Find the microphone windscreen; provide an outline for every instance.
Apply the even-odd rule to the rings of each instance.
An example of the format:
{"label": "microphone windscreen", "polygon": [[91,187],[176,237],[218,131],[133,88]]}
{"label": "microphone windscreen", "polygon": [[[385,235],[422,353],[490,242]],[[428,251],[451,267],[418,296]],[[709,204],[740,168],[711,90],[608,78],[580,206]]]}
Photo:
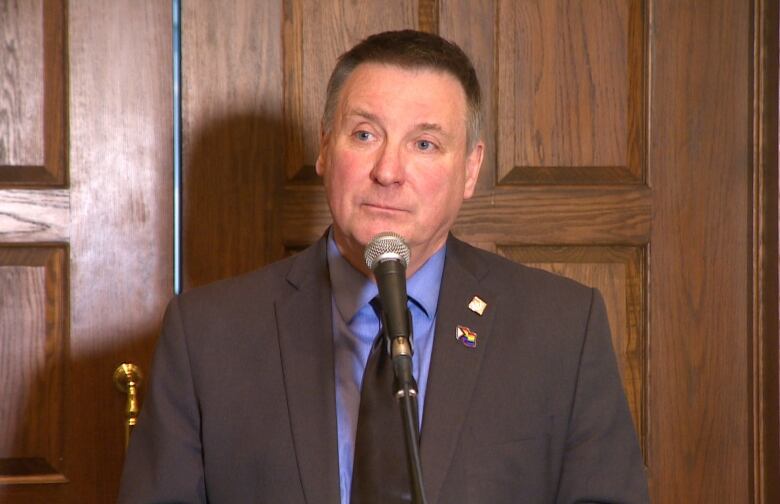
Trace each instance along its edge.
{"label": "microphone windscreen", "polygon": [[375,235],[366,247],[364,251],[364,259],[368,268],[373,271],[376,266],[382,261],[390,259],[401,260],[406,269],[410,260],[410,250],[403,237],[393,232],[384,232]]}

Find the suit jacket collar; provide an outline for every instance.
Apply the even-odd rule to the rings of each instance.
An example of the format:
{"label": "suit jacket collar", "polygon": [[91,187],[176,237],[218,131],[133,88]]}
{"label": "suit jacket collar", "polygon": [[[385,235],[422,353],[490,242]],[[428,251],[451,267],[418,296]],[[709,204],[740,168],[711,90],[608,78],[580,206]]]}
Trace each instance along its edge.
{"label": "suit jacket collar", "polygon": [[[484,280],[490,271],[475,249],[450,235],[448,240],[427,389],[421,438],[421,454],[426,494],[429,502],[436,503],[443,483],[454,456],[457,444],[461,434],[485,350],[489,343],[496,305],[494,294],[485,284]],[[469,348],[456,339],[457,326],[465,326],[477,334],[476,348]],[[475,295],[487,302],[487,307],[481,316],[467,307]]]}
{"label": "suit jacket collar", "polygon": [[294,446],[305,500],[310,503],[321,502],[337,504],[339,500],[338,456],[335,398],[332,328],[331,293],[326,260],[326,241],[324,237],[292,259],[292,264],[287,275],[288,291],[278,296],[275,305],[282,363]]}

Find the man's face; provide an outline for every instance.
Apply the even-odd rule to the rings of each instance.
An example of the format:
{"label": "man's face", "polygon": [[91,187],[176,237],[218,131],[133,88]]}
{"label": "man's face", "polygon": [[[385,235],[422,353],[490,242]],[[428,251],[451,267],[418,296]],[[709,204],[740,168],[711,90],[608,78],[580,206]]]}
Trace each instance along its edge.
{"label": "man's face", "polygon": [[334,223],[334,235],[341,252],[353,265],[366,272],[362,259],[363,249],[373,236],[383,231],[393,231],[404,237],[411,249],[412,259],[407,271],[409,276],[443,245],[464,199],[472,196],[482,160],[484,147],[481,141],[468,153],[466,126],[467,109],[465,93],[457,80],[449,74],[433,70],[409,70],[390,65],[367,63],[358,66],[344,83],[330,130],[322,136],[316,171],[323,178]]}

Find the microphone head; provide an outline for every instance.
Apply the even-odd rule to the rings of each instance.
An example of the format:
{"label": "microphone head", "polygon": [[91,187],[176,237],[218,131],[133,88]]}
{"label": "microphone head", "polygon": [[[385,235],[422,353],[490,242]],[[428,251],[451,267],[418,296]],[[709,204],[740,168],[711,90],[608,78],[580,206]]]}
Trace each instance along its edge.
{"label": "microphone head", "polygon": [[364,250],[364,259],[368,268],[373,271],[376,266],[383,261],[388,260],[400,260],[406,268],[410,259],[410,250],[405,241],[400,235],[392,232],[383,232],[374,236]]}

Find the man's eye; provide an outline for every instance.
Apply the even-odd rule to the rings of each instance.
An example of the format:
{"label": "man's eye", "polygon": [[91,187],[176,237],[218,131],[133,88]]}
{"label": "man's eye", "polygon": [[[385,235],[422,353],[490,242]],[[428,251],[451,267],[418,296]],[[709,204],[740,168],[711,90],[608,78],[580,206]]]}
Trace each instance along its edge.
{"label": "man's eye", "polygon": [[372,139],[373,135],[370,133],[366,131],[359,131],[354,134],[354,135],[358,140],[363,141],[368,141]]}
{"label": "man's eye", "polygon": [[425,151],[429,151],[434,150],[436,146],[431,141],[425,140],[418,140],[417,143],[417,148],[420,150]]}

